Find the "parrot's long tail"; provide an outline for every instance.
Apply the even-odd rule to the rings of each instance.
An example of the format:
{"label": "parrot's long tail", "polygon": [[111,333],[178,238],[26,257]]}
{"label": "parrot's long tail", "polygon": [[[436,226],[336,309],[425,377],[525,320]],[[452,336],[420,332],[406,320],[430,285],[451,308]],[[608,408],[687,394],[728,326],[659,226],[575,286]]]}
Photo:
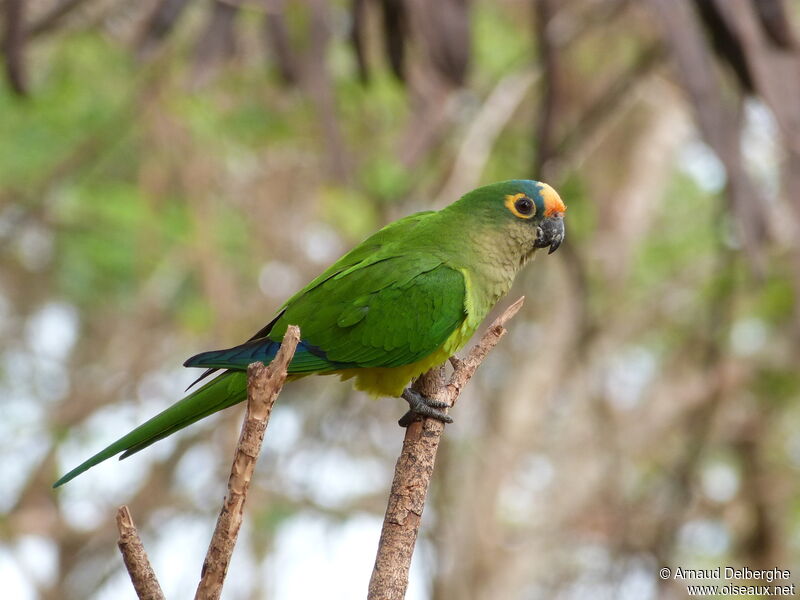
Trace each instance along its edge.
{"label": "parrot's long tail", "polygon": [[246,399],[247,391],[247,374],[243,371],[228,371],[204,385],[181,400],[149,420],[87,460],[55,482],[54,487],[59,487],[90,468],[122,452],[120,459],[127,457],[187,426],[203,418]]}

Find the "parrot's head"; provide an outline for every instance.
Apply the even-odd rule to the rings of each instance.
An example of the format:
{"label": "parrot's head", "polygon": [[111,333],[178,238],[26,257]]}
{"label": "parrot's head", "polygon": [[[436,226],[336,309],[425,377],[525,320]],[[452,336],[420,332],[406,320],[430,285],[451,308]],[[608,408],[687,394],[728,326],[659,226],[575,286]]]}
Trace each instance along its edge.
{"label": "parrot's head", "polygon": [[546,183],[530,180],[510,180],[477,188],[463,197],[457,204],[468,211],[504,239],[509,240],[518,251],[523,262],[529,258],[535,249],[549,247],[549,253],[553,253],[563,241],[565,236],[564,222],[563,218],[566,207],[556,191]]}

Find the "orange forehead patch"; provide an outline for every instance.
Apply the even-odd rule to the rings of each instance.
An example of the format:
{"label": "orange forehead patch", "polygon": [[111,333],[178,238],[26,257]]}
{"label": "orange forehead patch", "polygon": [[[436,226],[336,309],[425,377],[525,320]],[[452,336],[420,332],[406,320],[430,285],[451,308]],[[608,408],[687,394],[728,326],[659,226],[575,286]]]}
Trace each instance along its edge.
{"label": "orange forehead patch", "polygon": [[562,214],[566,211],[566,207],[557,192],[550,186],[544,183],[540,183],[541,187],[539,191],[544,203],[545,208],[544,213],[544,217],[550,217],[558,214]]}

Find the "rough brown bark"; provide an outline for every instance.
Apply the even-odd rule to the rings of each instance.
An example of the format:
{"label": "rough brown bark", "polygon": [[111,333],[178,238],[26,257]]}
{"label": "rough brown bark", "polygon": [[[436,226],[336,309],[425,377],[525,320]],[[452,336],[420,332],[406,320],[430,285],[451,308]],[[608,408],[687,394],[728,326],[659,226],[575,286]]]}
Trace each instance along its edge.
{"label": "rough brown bark", "polygon": [[128,507],[123,505],[118,510],[116,519],[120,537],[117,543],[139,600],[164,600],[165,597],[150,563],[140,538],[138,534]]}
{"label": "rough brown bark", "polygon": [[[404,598],[408,582],[409,570],[428,489],[444,424],[440,421],[429,418],[410,424],[406,430],[402,450],[397,462],[373,571],[369,585],[368,600],[400,600]],[[413,388],[427,397],[446,402],[452,407],[465,386],[485,358],[507,331],[504,326],[520,309],[524,300],[524,296],[512,304],[501,316],[496,319],[464,361],[451,358],[454,371],[446,383],[442,366],[424,374],[415,381]]]}
{"label": "rough brown bark", "polygon": [[245,419],[235,453],[228,484],[228,491],[203,565],[201,577],[195,596],[196,600],[219,599],[224,581],[243,518],[244,506],[248,489],[261,448],[264,435],[274,403],[284,384],[287,374],[287,368],[293,357],[300,338],[300,329],[291,325],[287,330],[278,354],[268,367],[259,362],[251,364],[248,369],[248,399]]}

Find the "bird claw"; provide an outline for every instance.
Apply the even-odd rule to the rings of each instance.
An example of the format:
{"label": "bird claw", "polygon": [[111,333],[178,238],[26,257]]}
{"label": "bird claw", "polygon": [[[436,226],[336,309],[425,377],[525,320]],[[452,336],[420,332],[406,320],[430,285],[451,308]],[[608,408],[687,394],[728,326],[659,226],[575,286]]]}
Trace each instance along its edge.
{"label": "bird claw", "polygon": [[425,396],[407,387],[401,397],[407,401],[410,407],[409,411],[402,416],[398,423],[401,427],[407,427],[414,421],[427,417],[433,418],[445,423],[452,423],[453,419],[442,410],[451,406],[448,402],[436,400]]}

